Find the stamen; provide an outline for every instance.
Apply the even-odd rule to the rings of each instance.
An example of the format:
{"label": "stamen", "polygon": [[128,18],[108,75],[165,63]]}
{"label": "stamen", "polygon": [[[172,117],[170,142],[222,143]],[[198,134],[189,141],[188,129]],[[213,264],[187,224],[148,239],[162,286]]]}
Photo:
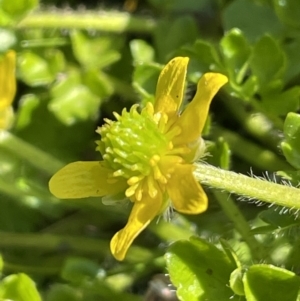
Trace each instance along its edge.
{"label": "stamen", "polygon": [[137,201],[141,201],[142,199],[143,192],[143,188],[142,188],[143,186],[141,182],[140,184],[137,188],[135,192],[135,197]]}
{"label": "stamen", "polygon": [[162,114],[162,116],[160,113],[160,120],[159,118],[158,128],[161,133],[164,133],[166,128],[166,125],[168,121],[168,116],[166,114]]}
{"label": "stamen", "polygon": [[157,184],[152,176],[148,176],[147,179],[148,192],[151,198],[155,198],[157,196],[158,192]]}
{"label": "stamen", "polygon": [[157,164],[160,160],[160,156],[156,154],[157,155],[153,155],[149,162],[152,167],[156,165],[157,165]]}
{"label": "stamen", "polygon": [[139,185],[139,183],[135,184],[126,189],[125,193],[126,197],[130,197],[134,195],[136,190]]}
{"label": "stamen", "polygon": [[115,177],[124,176],[125,173],[124,172],[122,169],[120,169],[118,170],[114,172],[113,173],[114,178]]}
{"label": "stamen", "polygon": [[145,177],[141,175],[139,176],[134,176],[128,179],[127,182],[128,185],[133,185],[137,183],[143,179]]}
{"label": "stamen", "polygon": [[172,150],[174,146],[172,141],[171,140],[168,144],[168,150]]}
{"label": "stamen", "polygon": [[142,115],[144,110],[151,116],[155,115],[154,114],[154,108],[152,103],[148,102],[147,103],[143,111],[142,110]]}
{"label": "stamen", "polygon": [[170,141],[174,139],[174,137],[179,136],[177,135],[181,134],[182,130],[179,126],[174,126],[173,128],[169,129],[170,130],[165,133],[165,134],[168,138],[169,141],[170,139]]}
{"label": "stamen", "polygon": [[167,183],[167,179],[165,177],[162,173],[159,167],[157,166],[159,165],[155,165],[154,167],[153,165],[153,173],[154,179],[162,183],[162,184],[166,184]]}
{"label": "stamen", "polygon": [[180,147],[177,147],[168,151],[168,155],[184,155],[190,153],[191,151],[188,147],[184,146]]}
{"label": "stamen", "polygon": [[159,111],[157,114],[156,112],[153,116],[153,119],[156,124],[158,125],[161,118],[161,114]]}
{"label": "stamen", "polygon": [[135,163],[137,164],[128,165],[130,164],[124,164],[124,166],[128,169],[132,171],[137,171],[137,170],[141,171],[141,172],[145,169],[143,165],[139,163]]}

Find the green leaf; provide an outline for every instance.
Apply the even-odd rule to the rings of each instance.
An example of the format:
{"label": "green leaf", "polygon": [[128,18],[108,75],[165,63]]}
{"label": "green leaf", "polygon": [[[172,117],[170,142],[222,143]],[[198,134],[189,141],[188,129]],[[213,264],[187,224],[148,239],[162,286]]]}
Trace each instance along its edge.
{"label": "green leaf", "polygon": [[46,301],[81,301],[82,299],[82,293],[77,289],[71,287],[67,285],[59,284],[55,284],[51,286],[50,290],[47,295]]}
{"label": "green leaf", "polygon": [[76,58],[80,64],[89,68],[102,68],[112,64],[120,59],[121,55],[118,49],[119,49],[122,43],[122,39],[114,37],[105,36],[94,38],[92,38],[79,31],[74,30],[71,34],[71,39],[73,51]]}
{"label": "green leaf", "polygon": [[262,264],[251,266],[244,276],[243,281],[244,282],[245,294],[247,301],[264,301],[268,300],[277,301],[296,301],[299,289],[300,279],[297,275],[290,271],[270,265]]}
{"label": "green leaf", "polygon": [[284,43],[283,48],[287,56],[287,70],[285,76],[285,82],[289,82],[293,78],[298,76],[300,72],[300,64],[298,64],[299,60],[300,46],[300,38],[298,37],[286,43]]}
{"label": "green leaf", "polygon": [[250,60],[250,67],[253,73],[253,75],[257,77],[260,89],[260,93],[267,93],[271,90],[278,89],[278,82],[280,84],[280,80],[282,80],[284,73],[286,69],[286,59],[284,53],[278,44],[271,36],[265,35],[255,44]]}
{"label": "green leaf", "polygon": [[91,260],[85,258],[81,258],[71,257],[73,258],[68,258],[65,263],[61,273],[62,278],[73,283],[80,283],[88,279],[91,280],[95,278],[99,272],[99,267],[96,263]]}
{"label": "green leaf", "polygon": [[134,62],[137,63],[149,63],[153,61],[154,59],[154,51],[153,47],[143,40],[135,39],[137,40],[132,40],[130,43],[130,48]]}
{"label": "green leaf", "polygon": [[233,246],[231,246],[227,240],[221,238],[220,241],[220,243],[225,253],[228,257],[233,265],[238,268],[242,266],[242,265],[239,258],[238,257],[237,253],[233,250]]}
{"label": "green leaf", "polygon": [[266,223],[276,227],[277,228],[284,228],[292,226],[299,224],[299,220],[296,219],[295,216],[294,216],[290,214],[279,214],[279,212],[272,210],[274,209],[268,209],[270,210],[265,210],[259,213],[258,217],[264,221]]}
{"label": "green leaf", "polygon": [[25,51],[20,54],[19,59],[19,70],[21,79],[26,83],[31,86],[36,86],[45,85],[50,83],[54,80],[54,76],[50,70],[48,62],[43,58],[39,55],[29,51]]}
{"label": "green leaf", "polygon": [[276,174],[291,182],[294,185],[292,186],[297,186],[300,182],[300,171],[295,171],[289,170],[287,171],[280,171],[276,172]]}
{"label": "green leaf", "polygon": [[275,229],[276,231],[276,227],[268,225],[269,226],[261,226],[251,229],[251,233],[254,235],[263,234],[269,234],[273,232]]}
{"label": "green leaf", "polygon": [[88,70],[84,70],[82,76],[82,83],[88,87],[93,94],[97,96],[101,99],[111,96],[114,91],[114,88],[112,83],[109,79],[106,74],[96,69],[90,69]]}
{"label": "green leaf", "polygon": [[9,299],[16,301],[40,301],[41,298],[36,288],[35,283],[25,274],[21,273],[19,274],[15,274],[8,276],[1,281],[0,286],[0,298]]}
{"label": "green leaf", "polygon": [[237,94],[238,97],[242,97],[242,99],[246,100],[250,100],[253,96],[258,90],[258,81],[256,76],[250,76],[244,83],[243,85],[236,89],[237,90],[233,92],[233,96],[235,96]]}
{"label": "green leaf", "polygon": [[51,90],[52,98],[49,103],[49,109],[63,124],[67,125],[71,125],[79,121],[83,121],[92,118],[96,118],[98,109],[101,99],[90,91],[86,86],[81,83],[81,79],[80,75],[77,71],[73,70],[64,78],[59,82],[54,85]]}
{"label": "green leaf", "polygon": [[207,157],[207,162],[215,166],[221,167],[223,169],[229,169],[230,161],[230,156],[231,152],[228,143],[221,137],[214,143],[209,143],[207,148],[207,152],[212,156]]}
{"label": "green leaf", "polygon": [[194,19],[189,16],[183,16],[185,17],[180,17],[174,20],[164,20],[159,23],[154,32],[154,45],[156,46],[158,57],[160,62],[165,62],[171,58],[173,52],[180,47],[187,44],[192,44],[197,38],[199,36],[197,26]]}
{"label": "green leaf", "polygon": [[300,92],[300,88],[299,86],[295,86],[281,93],[269,94],[263,97],[262,99],[261,106],[266,109],[269,113],[280,116],[284,116],[288,113],[290,112],[297,111],[299,108]]}
{"label": "green leaf", "polygon": [[64,56],[63,52],[57,49],[50,48],[45,51],[45,58],[48,63],[50,72],[55,76],[58,74],[56,73],[62,72],[65,70],[66,66],[66,60]]}
{"label": "green leaf", "polygon": [[255,75],[249,75],[249,64],[251,57],[252,52],[252,48],[247,40],[244,35],[243,32],[236,28],[233,28],[223,37],[220,43],[220,47],[222,51],[223,55],[224,66],[229,77],[229,81],[231,90],[230,93],[234,96],[238,98],[242,98],[244,100],[249,100],[257,92],[258,86],[258,81]]}
{"label": "green leaf", "polygon": [[188,80],[196,84],[198,83],[199,79],[203,73],[211,71],[214,72],[218,72],[226,74],[227,72],[220,59],[220,57],[216,46],[210,42],[200,39],[199,39],[192,45],[186,45],[177,50],[174,54],[176,56],[185,56],[190,58],[188,69],[188,75],[187,73]]}
{"label": "green leaf", "polygon": [[285,139],[281,144],[281,148],[283,152],[284,155],[289,163],[297,169],[300,169],[300,115],[295,113],[289,113],[286,118],[284,124],[284,133]]}
{"label": "green leaf", "polygon": [[147,101],[153,102],[156,88],[157,81],[159,74],[161,70],[161,66],[157,64],[153,63],[145,63],[143,64],[138,64],[135,69],[134,71],[133,78],[133,86],[137,92],[143,100],[143,102],[149,102]]}
{"label": "green leaf", "polygon": [[194,50],[197,55],[198,55],[199,59],[201,58],[202,61],[208,66],[211,64],[220,63],[220,60],[219,55],[214,45],[207,41],[198,39],[195,43],[194,46]]}
{"label": "green leaf", "polygon": [[6,0],[2,0],[1,3],[1,9],[4,11],[12,18],[20,17],[27,13],[38,5],[39,1],[37,0],[22,0],[14,1]]}
{"label": "green leaf", "polygon": [[15,127],[16,129],[20,130],[30,125],[32,112],[38,107],[40,101],[38,97],[36,95],[32,94],[27,94],[29,95],[25,95],[21,98],[19,110],[18,109]]}
{"label": "green leaf", "polygon": [[241,267],[236,269],[231,273],[229,284],[230,282],[230,287],[233,291],[236,294],[241,296],[245,295],[244,289],[243,278],[244,272],[242,268]]}
{"label": "green leaf", "polygon": [[226,7],[223,13],[223,18],[224,30],[227,31],[231,30],[233,28],[237,28],[241,30],[244,34],[247,39],[251,42],[255,41],[258,38],[267,33],[276,36],[280,36],[283,30],[283,27],[276,15],[272,9],[269,5],[260,5],[254,1],[248,0],[237,0],[231,2],[231,4]]}
{"label": "green leaf", "polygon": [[220,44],[224,59],[230,79],[236,83],[241,84],[244,79],[246,73],[248,69],[248,65],[249,57],[251,53],[251,49],[249,44],[242,32],[238,29],[234,28],[227,33],[221,40]]}
{"label": "green leaf", "polygon": [[300,2],[297,0],[290,0],[286,1],[278,0],[273,0],[275,11],[280,20],[287,25],[298,29],[300,28]]}
{"label": "green leaf", "polygon": [[200,238],[193,237],[186,241],[178,241],[172,244],[165,256],[168,269],[172,283],[177,287],[177,294],[180,300],[194,301],[215,300],[228,300],[231,296],[231,300],[238,300],[228,286],[230,275],[235,267],[225,253],[224,253],[215,246]]}

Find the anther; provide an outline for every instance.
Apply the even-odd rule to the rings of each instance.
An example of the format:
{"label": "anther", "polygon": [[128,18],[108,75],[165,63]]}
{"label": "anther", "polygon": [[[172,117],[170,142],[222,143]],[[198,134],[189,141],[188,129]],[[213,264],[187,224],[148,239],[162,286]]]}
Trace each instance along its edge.
{"label": "anther", "polygon": [[160,160],[160,156],[156,154],[155,156],[154,154],[151,158],[149,162],[152,167],[157,165],[157,164]]}

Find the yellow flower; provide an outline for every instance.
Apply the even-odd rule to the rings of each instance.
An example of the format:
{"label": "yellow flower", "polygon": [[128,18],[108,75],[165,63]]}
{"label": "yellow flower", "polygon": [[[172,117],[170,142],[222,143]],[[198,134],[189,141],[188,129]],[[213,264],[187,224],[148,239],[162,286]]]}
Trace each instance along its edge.
{"label": "yellow flower", "polygon": [[15,69],[16,61],[16,56],[14,51],[9,51],[0,59],[0,129],[7,129],[11,122],[13,113],[11,105],[13,101],[16,91]]}
{"label": "yellow flower", "polygon": [[178,57],[171,60],[163,69],[158,80],[154,105],[148,102],[143,110],[139,113],[135,104],[128,113],[125,108],[120,116],[115,113],[116,121],[106,120],[106,124],[96,131],[101,135],[97,149],[102,153],[103,161],[97,162],[74,162],[59,170],[52,178],[49,183],[50,191],[59,198],[76,198],[105,196],[104,201],[128,198],[133,202],[133,207],[126,226],[114,235],[110,243],[111,252],[116,259],[123,260],[129,247],[137,235],[157,216],[162,214],[170,205],[179,212],[190,214],[197,214],[207,210],[207,196],[193,175],[194,166],[192,162],[200,156],[204,149],[201,134],[207,117],[210,103],[215,94],[228,81],[226,76],[216,73],[206,73],[199,81],[196,94],[194,98],[181,115],[180,108],[183,97],[188,58]]}

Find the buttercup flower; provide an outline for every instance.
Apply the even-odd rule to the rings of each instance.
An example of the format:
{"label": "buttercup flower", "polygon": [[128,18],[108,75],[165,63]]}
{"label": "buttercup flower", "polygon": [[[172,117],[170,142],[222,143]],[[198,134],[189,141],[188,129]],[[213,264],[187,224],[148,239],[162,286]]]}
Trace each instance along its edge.
{"label": "buttercup flower", "polygon": [[14,51],[8,51],[0,60],[0,129],[7,129],[10,125],[12,119],[13,113],[11,105],[13,101],[16,91],[15,67],[16,63],[16,56]]}
{"label": "buttercup flower", "polygon": [[105,120],[106,124],[97,130],[102,139],[96,143],[104,161],[96,162],[74,162],[59,170],[52,178],[49,183],[50,191],[59,198],[75,198],[109,196],[103,200],[128,198],[134,204],[126,226],[112,237],[110,246],[113,256],[119,260],[123,260],[128,249],[137,235],[157,216],[162,214],[170,205],[179,212],[190,214],[199,214],[207,209],[207,196],[193,175],[193,161],[203,154],[204,147],[201,135],[208,113],[210,102],[219,89],[227,82],[227,77],[217,73],[207,73],[199,80],[196,95],[181,115],[180,108],[183,97],[188,58],[184,57],[178,57],[171,60],[163,69],[158,80],[154,104],[148,103],[139,113],[137,104],[133,106],[129,112],[124,109],[121,115],[115,113],[116,121]]}

